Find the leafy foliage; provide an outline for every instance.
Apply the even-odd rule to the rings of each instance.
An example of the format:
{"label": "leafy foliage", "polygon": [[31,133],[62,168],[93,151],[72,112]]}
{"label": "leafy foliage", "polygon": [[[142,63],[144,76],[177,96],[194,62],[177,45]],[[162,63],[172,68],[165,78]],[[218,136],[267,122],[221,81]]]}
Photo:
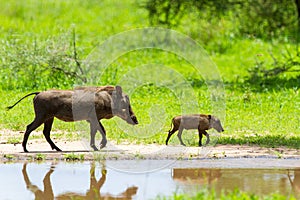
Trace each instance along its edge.
{"label": "leafy foliage", "polygon": [[203,18],[208,21],[210,21],[215,18],[221,19],[221,17],[229,17],[230,21],[235,21],[236,25],[235,29],[239,29],[241,35],[245,34],[268,39],[267,38],[275,36],[279,36],[284,33],[294,33],[294,30],[297,26],[298,19],[297,10],[297,4],[287,0],[282,1],[278,0],[274,1],[270,0],[244,1],[246,0],[223,0],[217,1],[201,0],[185,1],[181,0],[177,1],[169,0],[148,0],[144,6],[148,11],[149,15],[150,23],[154,25],[157,24],[165,25],[168,27],[173,27],[178,26],[184,15],[186,15],[192,12],[196,13],[199,19]]}
{"label": "leafy foliage", "polygon": [[291,51],[288,49],[284,49],[286,50],[282,54],[275,57],[272,52],[269,53],[272,60],[271,64],[262,59],[256,59],[256,65],[253,67],[248,69],[249,75],[247,78],[247,82],[251,84],[254,89],[259,91],[263,88],[274,88],[272,89],[281,88],[293,88],[297,90],[300,83],[300,74],[299,76],[300,68],[300,55],[298,51]]}
{"label": "leafy foliage", "polygon": [[2,59],[0,63],[0,77],[2,81],[1,88],[4,89],[31,89],[69,87],[74,83],[74,79],[86,80],[81,75],[82,71],[80,67],[80,62],[78,61],[75,43],[75,32],[73,37],[67,38],[68,35],[64,35],[56,38],[48,38],[44,43],[36,39],[33,41],[24,41],[24,38],[19,38],[13,35],[1,40],[0,55]]}

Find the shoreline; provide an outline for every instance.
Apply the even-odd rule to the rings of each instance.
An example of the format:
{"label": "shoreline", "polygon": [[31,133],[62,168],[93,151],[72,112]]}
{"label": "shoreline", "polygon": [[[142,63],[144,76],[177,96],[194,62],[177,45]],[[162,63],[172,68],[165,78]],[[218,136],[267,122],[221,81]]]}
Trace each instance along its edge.
{"label": "shoreline", "polygon": [[[239,145],[223,145],[217,144],[213,146],[195,147],[186,147],[179,145],[173,145],[143,144],[135,144],[125,143],[117,144],[115,141],[109,140],[106,147],[98,151],[93,151],[89,146],[89,142],[84,140],[74,141],[68,141],[65,139],[61,139],[53,138],[54,143],[64,151],[59,152],[51,149],[50,146],[44,138],[36,139],[30,139],[27,145],[28,153],[24,153],[21,143],[13,144],[7,143],[8,138],[21,134],[19,132],[7,130],[2,130],[0,136],[0,162],[14,161],[41,160],[56,160],[61,161],[68,160],[82,160],[86,161],[93,160],[190,160],[213,159],[236,158],[252,158],[287,159],[300,159],[300,149],[293,149],[285,147],[269,148],[257,146]],[[42,135],[42,132],[37,132],[36,135]]]}

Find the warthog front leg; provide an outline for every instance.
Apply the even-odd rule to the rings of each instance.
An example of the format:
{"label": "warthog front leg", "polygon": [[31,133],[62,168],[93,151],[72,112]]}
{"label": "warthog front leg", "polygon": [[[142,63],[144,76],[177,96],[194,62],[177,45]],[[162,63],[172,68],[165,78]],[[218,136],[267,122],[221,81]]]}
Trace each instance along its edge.
{"label": "warthog front leg", "polygon": [[96,146],[95,145],[95,136],[98,129],[102,136],[102,139],[100,145],[100,149],[104,148],[106,146],[107,142],[106,136],[106,132],[103,126],[100,121],[96,120],[91,120],[90,123],[90,134],[91,138],[90,145],[96,152],[98,150]]}
{"label": "warthog front leg", "polygon": [[99,130],[102,136],[102,140],[100,144],[100,149],[104,148],[106,146],[107,142],[106,136],[106,132],[103,126],[99,120],[99,124],[100,128]]}
{"label": "warthog front leg", "polygon": [[177,136],[179,140],[181,145],[186,146],[183,142],[182,139],[181,135],[182,137],[183,128],[179,128]]}
{"label": "warthog front leg", "polygon": [[210,140],[209,134],[205,131],[204,132],[205,137],[206,135],[207,140],[206,141],[206,145],[209,144]]}
{"label": "warthog front leg", "polygon": [[198,146],[201,147],[202,145],[202,139],[203,135],[202,137],[203,132],[198,128],[199,141]]}
{"label": "warthog front leg", "polygon": [[98,151],[98,149],[95,145],[95,137],[97,130],[96,125],[94,125],[94,124],[90,122],[90,143],[91,149],[92,147],[94,151]]}
{"label": "warthog front leg", "polygon": [[210,142],[210,138],[208,133],[204,130],[202,130],[198,129],[199,137],[199,147],[202,146],[202,141],[201,143],[203,135],[205,135],[207,139],[206,140],[206,145]]}
{"label": "warthog front leg", "polygon": [[54,118],[52,118],[48,119],[48,120],[44,122],[44,126],[43,133],[47,141],[50,145],[52,149],[54,149],[58,151],[60,151],[62,150],[58,148],[53,142],[50,137],[50,133],[52,126]]}

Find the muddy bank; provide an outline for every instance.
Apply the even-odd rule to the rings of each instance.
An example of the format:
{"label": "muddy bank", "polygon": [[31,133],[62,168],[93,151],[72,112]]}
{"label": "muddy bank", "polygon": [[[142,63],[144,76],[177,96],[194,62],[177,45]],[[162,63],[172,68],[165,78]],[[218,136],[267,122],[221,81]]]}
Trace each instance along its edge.
{"label": "muddy bank", "polygon": [[219,158],[260,158],[293,159],[300,159],[300,149],[290,149],[285,147],[275,148],[267,148],[254,146],[226,145],[220,145],[201,147],[186,147],[179,145],[171,145],[167,146],[163,145],[151,144],[139,145],[127,143],[119,144],[110,140],[105,148],[97,152],[90,150],[88,141],[81,140],[79,141],[69,141],[61,139],[53,139],[56,145],[64,151],[59,152],[52,150],[44,138],[38,139],[29,139],[27,148],[30,152],[24,154],[21,143],[13,144],[7,143],[7,138],[15,134],[21,135],[18,133],[8,131],[4,132],[2,130],[0,138],[0,155],[2,162],[8,159],[13,160],[30,160],[38,158],[48,160],[64,160],[71,157],[80,159],[89,160],[97,159],[114,160],[150,159],[155,160],[171,159],[180,160],[218,159]]}

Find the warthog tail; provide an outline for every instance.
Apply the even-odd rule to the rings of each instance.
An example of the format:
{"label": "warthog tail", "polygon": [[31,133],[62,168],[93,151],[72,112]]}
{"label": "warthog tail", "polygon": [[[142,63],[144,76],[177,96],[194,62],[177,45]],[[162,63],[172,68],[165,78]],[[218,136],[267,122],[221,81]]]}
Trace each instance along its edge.
{"label": "warthog tail", "polygon": [[170,134],[171,129],[172,131],[173,125],[173,120],[172,118],[171,127],[170,125],[170,130],[168,131]]}
{"label": "warthog tail", "polygon": [[32,92],[34,93],[27,94],[27,95],[23,97],[14,104],[14,105],[7,107],[7,110],[11,109],[24,99],[28,97],[28,96],[35,95],[39,94],[41,92]]}

